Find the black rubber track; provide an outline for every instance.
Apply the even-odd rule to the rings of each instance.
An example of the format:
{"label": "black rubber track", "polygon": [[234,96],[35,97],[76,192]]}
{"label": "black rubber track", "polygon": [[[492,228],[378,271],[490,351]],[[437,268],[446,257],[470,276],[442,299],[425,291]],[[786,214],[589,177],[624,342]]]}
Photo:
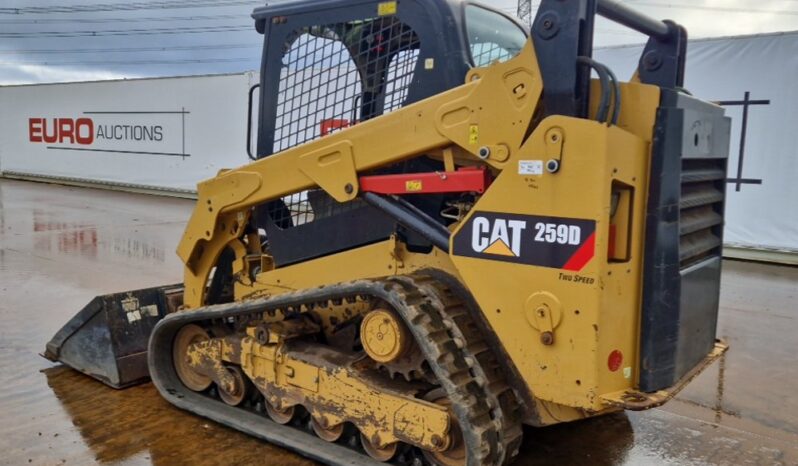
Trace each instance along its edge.
{"label": "black rubber track", "polygon": [[479,330],[463,300],[441,282],[430,276],[426,276],[422,273],[415,276],[415,284],[427,292],[430,299],[438,300],[436,307],[443,318],[446,326],[455,341],[464,341],[465,345],[461,350],[470,366],[475,379],[486,393],[491,412],[491,417],[496,425],[499,445],[499,464],[509,464],[518,455],[523,436],[523,431],[520,412],[521,406],[515,394],[507,382],[495,353]]}
{"label": "black rubber track", "polygon": [[[210,306],[167,316],[154,328],[149,345],[149,369],[154,384],[165,399],[178,407],[278,445],[320,462],[336,465],[382,465],[361,452],[340,444],[326,442],[308,432],[292,427],[278,425],[262,415],[240,408],[231,407],[200,393],[193,392],[184,387],[176,375],[172,361],[172,341],[179,329],[188,324],[223,319],[247,319],[260,313],[291,312],[309,306],[359,296],[379,299],[391,305],[406,321],[439,382],[453,403],[453,409],[464,434],[469,466],[506,464],[514,455],[516,431],[521,425],[503,418],[502,404],[496,401],[506,385],[502,380],[494,380],[497,372],[490,368],[484,370],[479,364],[487,358],[473,354],[464,338],[474,334],[469,330],[461,331],[455,318],[447,316],[447,302],[451,311],[452,296],[427,277],[404,276],[375,281],[359,281],[285,294],[272,298]],[[509,454],[505,434],[510,436]]]}

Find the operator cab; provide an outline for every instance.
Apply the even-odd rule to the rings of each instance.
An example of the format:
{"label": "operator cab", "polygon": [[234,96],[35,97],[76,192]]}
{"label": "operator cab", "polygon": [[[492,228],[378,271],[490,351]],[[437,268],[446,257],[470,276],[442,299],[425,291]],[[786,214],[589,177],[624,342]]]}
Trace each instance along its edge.
{"label": "operator cab", "polygon": [[[517,55],[528,41],[527,32],[515,19],[502,12],[480,4],[457,0],[349,1],[288,0],[274,2],[253,11],[257,30],[265,36],[260,88],[259,126],[256,158],[261,159],[462,85],[469,69],[507,60]],[[321,190],[311,190],[269,203],[258,210],[258,228],[265,230],[278,266],[298,262],[386,239],[396,232],[412,247],[421,250],[432,248],[427,241],[401,228],[396,222],[361,202],[339,204]],[[445,196],[426,196],[408,200],[434,218],[445,223],[440,214],[450,199]],[[441,170],[441,162],[421,157],[391,168],[390,172],[425,172]]]}

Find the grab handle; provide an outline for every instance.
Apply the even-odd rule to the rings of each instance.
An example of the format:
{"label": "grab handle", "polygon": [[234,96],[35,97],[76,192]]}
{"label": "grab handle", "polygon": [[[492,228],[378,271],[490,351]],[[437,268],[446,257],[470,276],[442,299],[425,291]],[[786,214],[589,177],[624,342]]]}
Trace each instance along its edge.
{"label": "grab handle", "polygon": [[597,12],[605,18],[612,21],[646,35],[657,39],[661,41],[667,41],[671,35],[671,30],[665,22],[649,17],[632,8],[613,0],[598,0],[597,7]]}
{"label": "grab handle", "polygon": [[249,158],[254,161],[258,158],[254,155],[253,155],[251,147],[252,143],[252,119],[253,101],[254,91],[260,87],[260,84],[255,84],[250,88],[249,92],[248,101],[247,122],[246,145],[246,150]]}

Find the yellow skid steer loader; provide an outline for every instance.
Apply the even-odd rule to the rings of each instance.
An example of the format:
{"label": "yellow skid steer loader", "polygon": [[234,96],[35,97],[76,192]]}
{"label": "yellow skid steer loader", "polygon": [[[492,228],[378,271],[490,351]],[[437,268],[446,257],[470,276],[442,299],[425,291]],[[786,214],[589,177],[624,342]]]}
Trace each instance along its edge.
{"label": "yellow skid steer loader", "polygon": [[[164,398],[178,407],[330,464],[503,465],[513,461],[522,439],[522,425],[545,426],[627,409],[642,410],[663,404],[727,348],[716,340],[729,123],[721,108],[683,91],[687,33],[678,24],[650,19],[610,0],[542,0],[531,31],[496,9],[467,0],[292,0],[272,2],[253,11],[256,30],[265,36],[259,91],[257,145],[248,164],[199,183],[197,204],[176,251],[186,267],[182,284],[97,297],[48,343],[46,356],[119,388],[151,379]],[[598,14],[650,37],[633,78],[626,83],[592,57],[593,24]]]}

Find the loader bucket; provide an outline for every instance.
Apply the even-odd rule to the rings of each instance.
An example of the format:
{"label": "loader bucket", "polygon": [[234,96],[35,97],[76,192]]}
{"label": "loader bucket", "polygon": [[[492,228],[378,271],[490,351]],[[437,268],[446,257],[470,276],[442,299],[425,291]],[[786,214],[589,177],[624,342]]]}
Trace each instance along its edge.
{"label": "loader bucket", "polygon": [[120,389],[147,381],[149,377],[147,362],[147,347],[150,334],[155,325],[167,314],[175,311],[182,303],[183,285],[172,285],[98,296],[90,302],[58,331],[46,346],[44,357],[55,362],[59,362],[90,376],[114,388]]}

